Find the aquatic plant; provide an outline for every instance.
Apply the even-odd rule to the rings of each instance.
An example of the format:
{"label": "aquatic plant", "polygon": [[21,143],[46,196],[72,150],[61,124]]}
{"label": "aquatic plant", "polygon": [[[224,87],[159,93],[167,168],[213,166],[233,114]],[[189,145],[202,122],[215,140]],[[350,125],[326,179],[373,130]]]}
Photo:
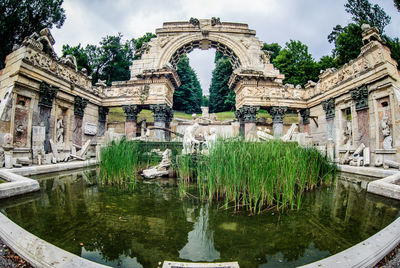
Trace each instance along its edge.
{"label": "aquatic plant", "polygon": [[254,214],[258,214],[264,210],[273,208],[282,209],[288,208],[292,209],[300,207],[302,196],[305,191],[310,190],[320,184],[330,182],[336,171],[335,165],[331,163],[314,148],[303,148],[292,142],[272,141],[259,143],[255,142],[246,142],[239,140],[226,140],[218,142],[208,156],[202,156],[194,160],[187,156],[178,157],[176,169],[179,179],[179,188],[181,196],[185,196],[190,182],[197,182],[200,197],[210,202],[222,201],[226,208],[231,207],[236,211],[243,209],[247,210]]}

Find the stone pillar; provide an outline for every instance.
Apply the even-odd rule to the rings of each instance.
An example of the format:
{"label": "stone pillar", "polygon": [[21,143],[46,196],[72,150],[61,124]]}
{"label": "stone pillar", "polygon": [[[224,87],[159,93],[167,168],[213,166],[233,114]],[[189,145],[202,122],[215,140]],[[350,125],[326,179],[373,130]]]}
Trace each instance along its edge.
{"label": "stone pillar", "polygon": [[106,123],[107,115],[109,111],[109,108],[107,107],[99,106],[98,109],[98,132],[97,136],[104,136],[106,128]]}
{"label": "stone pillar", "polygon": [[256,138],[256,116],[259,109],[259,106],[255,106],[245,105],[241,108],[241,112],[243,117],[244,125],[244,135],[246,140],[250,140],[254,138]]}
{"label": "stone pillar", "polygon": [[53,100],[57,93],[58,90],[59,89],[50,85],[45,82],[40,83],[39,94],[39,106],[40,110],[39,115],[39,121],[45,128],[45,134],[44,149],[47,154],[50,150],[50,145],[49,141],[52,137],[48,134],[53,132],[49,130],[52,128],[50,124],[51,120],[50,121],[52,107],[53,105]]}
{"label": "stone pillar", "polygon": [[154,114],[154,127],[156,128],[154,131],[154,137],[156,140],[165,141],[167,137],[166,135],[166,131],[162,129],[168,127],[170,121],[172,120],[173,116],[173,111],[171,107],[170,107],[166,104],[153,104],[149,106],[151,110]]}
{"label": "stone pillar", "polygon": [[84,110],[88,104],[88,100],[79,96],[75,96],[74,107],[74,122],[75,124],[73,130],[73,144],[80,146],[82,146],[82,126],[83,122]]}
{"label": "stone pillar", "polygon": [[335,113],[335,100],[332,98],[322,102],[322,106],[324,110],[326,115],[327,129],[327,136],[328,140],[331,139],[334,141],[335,139],[335,127],[334,123]]}
{"label": "stone pillar", "polygon": [[239,122],[239,134],[240,136],[244,136],[244,123],[243,112],[242,108],[239,109],[235,111],[235,116]]}
{"label": "stone pillar", "polygon": [[287,107],[285,106],[274,106],[273,108],[272,106],[269,112],[270,113],[272,117],[273,127],[273,132],[274,138],[278,138],[282,136],[283,136],[284,132],[283,125],[283,118],[287,110]]}
{"label": "stone pillar", "polygon": [[357,114],[358,131],[358,135],[356,138],[356,145],[363,143],[366,147],[370,147],[369,124],[368,90],[365,85],[361,87],[351,91],[351,96],[355,102],[355,106]]}
{"label": "stone pillar", "polygon": [[140,112],[142,108],[137,105],[123,105],[122,107],[126,115],[125,132],[126,138],[127,140],[131,140],[136,137],[137,125],[137,116]]}
{"label": "stone pillar", "polygon": [[300,111],[301,119],[302,117],[302,122],[300,126],[302,127],[301,132],[304,132],[310,135],[310,109],[308,108]]}

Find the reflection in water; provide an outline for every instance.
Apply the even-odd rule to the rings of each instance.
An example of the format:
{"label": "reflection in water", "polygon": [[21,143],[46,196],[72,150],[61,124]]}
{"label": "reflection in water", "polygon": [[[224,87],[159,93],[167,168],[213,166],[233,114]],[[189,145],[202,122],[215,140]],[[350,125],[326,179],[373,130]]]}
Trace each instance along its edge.
{"label": "reflection in water", "polygon": [[305,264],[329,256],[354,245],[379,231],[399,216],[400,205],[398,201],[391,200],[365,193],[355,184],[339,181],[331,186],[307,193],[304,197],[300,211],[287,211],[281,214],[275,211],[266,214],[250,217],[245,214],[233,215],[230,211],[220,210],[192,199],[180,200],[176,186],[169,187],[170,183],[148,184],[138,183],[134,193],[125,192],[108,187],[103,187],[93,184],[93,177],[85,171],[37,178],[41,186],[40,192],[0,201],[0,211],[24,228],[43,239],[70,252],[100,263],[116,267],[157,267],[158,263],[166,260],[185,261],[238,261],[241,268],[250,267],[287,267]]}
{"label": "reflection in water", "polygon": [[216,250],[214,246],[214,242],[213,231],[209,227],[209,207],[208,203],[201,207],[197,221],[194,225],[193,230],[188,233],[188,242],[179,252],[179,258],[194,261],[206,261],[210,262],[216,260],[220,258],[220,253]]}

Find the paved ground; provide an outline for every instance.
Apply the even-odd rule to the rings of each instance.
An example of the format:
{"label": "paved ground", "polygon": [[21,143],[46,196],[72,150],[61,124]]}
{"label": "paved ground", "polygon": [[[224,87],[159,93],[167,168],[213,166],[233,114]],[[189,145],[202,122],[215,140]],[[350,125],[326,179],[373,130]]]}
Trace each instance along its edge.
{"label": "paved ground", "polygon": [[33,268],[31,265],[17,255],[11,250],[0,240],[0,267],[15,268]]}
{"label": "paved ground", "polygon": [[399,245],[390,253],[379,263],[374,267],[381,268],[396,268],[400,267],[400,245]]}

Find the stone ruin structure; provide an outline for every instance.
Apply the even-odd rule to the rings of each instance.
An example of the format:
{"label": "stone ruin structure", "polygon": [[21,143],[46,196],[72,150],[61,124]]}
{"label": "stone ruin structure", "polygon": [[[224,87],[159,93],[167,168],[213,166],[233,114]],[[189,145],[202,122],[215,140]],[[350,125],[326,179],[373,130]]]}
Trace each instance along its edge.
{"label": "stone ruin structure", "polygon": [[228,85],[236,94],[236,115],[242,135],[249,137],[256,133],[256,115],[260,108],[268,110],[272,117],[274,137],[281,137],[283,133],[283,118],[287,112],[298,113],[300,120],[299,129],[310,136],[313,144],[322,148],[334,159],[346,162],[381,165],[385,160],[400,161],[400,77],[396,62],[390,57],[390,51],[381,39],[377,29],[363,25],[363,46],[359,56],[339,69],[328,69],[321,73],[317,82],[310,81],[303,87],[282,83],[284,76],[270,63],[270,54],[262,49],[263,42],[259,41],[254,30],[249,29],[247,24],[222,22],[217,18],[201,20],[192,18],[187,22],[165,22],[162,28],[156,30],[156,37],[136,52],[140,59],[134,61],[131,67],[131,80],[114,82],[109,87],[101,80],[94,86],[85,70],[78,71],[74,57],[58,58],[53,49],[54,39],[48,29],[31,35],[6,58],[6,66],[0,73],[0,144],[8,158],[13,157],[13,164],[20,162],[46,163],[50,160],[61,161],[71,155],[82,158],[88,147],[103,143],[106,130],[107,113],[110,107],[122,107],[126,115],[125,132],[127,139],[135,139],[138,113],[143,109],[150,109],[154,112],[155,139],[164,140],[173,117],[172,109],[174,89],[181,84],[175,69],[181,55],[196,48],[203,49],[213,48],[229,57],[234,69]]}

